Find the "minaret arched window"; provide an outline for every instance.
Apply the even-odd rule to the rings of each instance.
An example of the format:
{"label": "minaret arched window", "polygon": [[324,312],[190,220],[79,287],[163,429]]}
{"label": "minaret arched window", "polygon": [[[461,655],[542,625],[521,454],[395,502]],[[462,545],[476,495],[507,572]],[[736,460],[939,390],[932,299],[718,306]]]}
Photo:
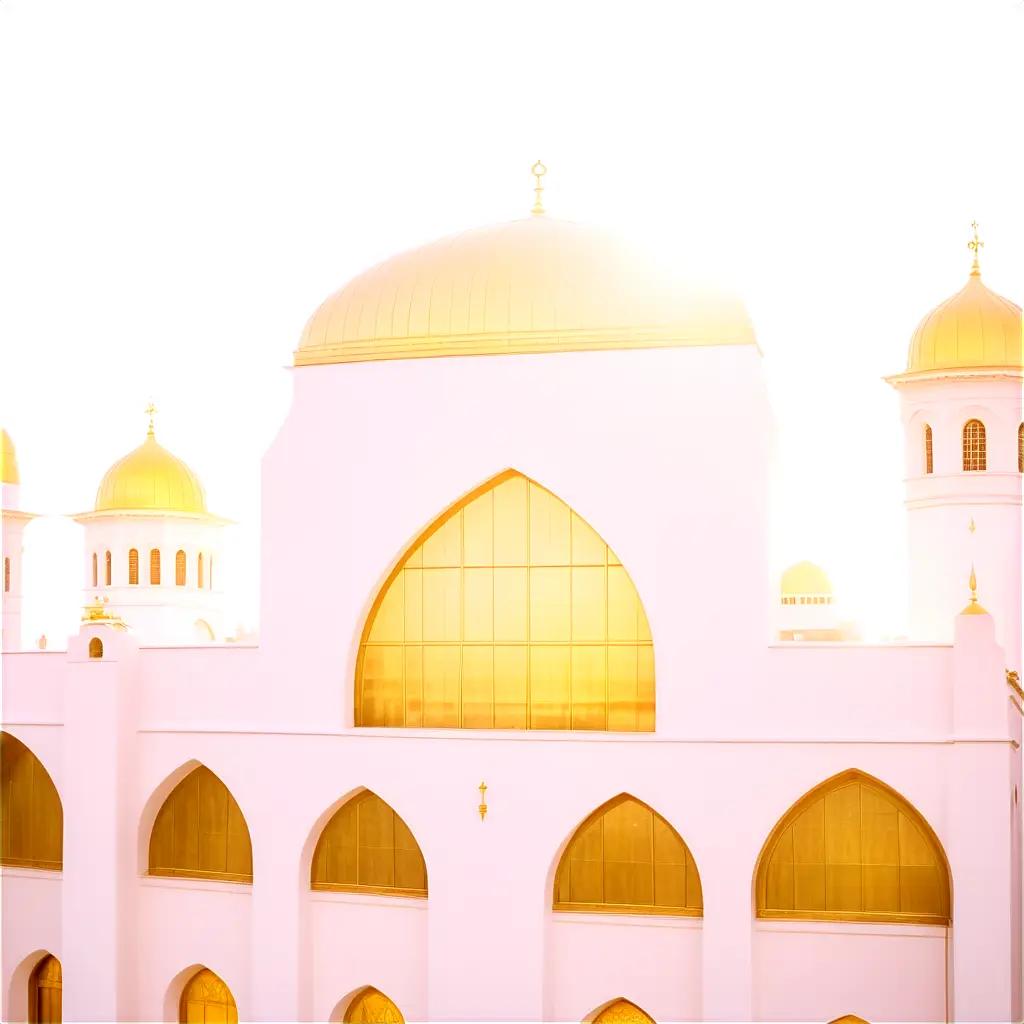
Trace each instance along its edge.
{"label": "minaret arched window", "polygon": [[139,581],[138,550],[133,548],[128,552],[128,583],[131,585],[137,585]]}
{"label": "minaret arched window", "polygon": [[10,592],[10,557],[4,557],[4,592]]}
{"label": "minaret arched window", "polygon": [[925,474],[933,474],[933,435],[931,426],[926,424],[924,430]]}
{"label": "minaret arched window", "polygon": [[111,553],[108,549],[105,554],[105,582],[106,586],[110,586],[112,581],[112,557]]}
{"label": "minaret arched window", "polygon": [[95,551],[92,555],[92,586],[95,587],[98,585],[98,556]]}
{"label": "minaret arched window", "polygon": [[159,549],[151,549],[150,556],[150,584],[155,585],[159,585],[161,581],[161,572],[160,553]]}
{"label": "minaret arched window", "polygon": [[199,553],[198,557],[197,578],[197,584],[199,589],[202,589],[204,585],[204,558],[202,553]]}
{"label": "minaret arched window", "polygon": [[1020,423],[1018,430],[1018,472],[1024,473],[1024,423]]}
{"label": "minaret arched window", "polygon": [[186,586],[186,556],[184,550],[180,550],[176,553],[175,564],[175,581],[177,586]]}
{"label": "minaret arched window", "polygon": [[986,471],[986,434],[984,425],[980,420],[972,419],[965,424],[963,430],[963,471]]}

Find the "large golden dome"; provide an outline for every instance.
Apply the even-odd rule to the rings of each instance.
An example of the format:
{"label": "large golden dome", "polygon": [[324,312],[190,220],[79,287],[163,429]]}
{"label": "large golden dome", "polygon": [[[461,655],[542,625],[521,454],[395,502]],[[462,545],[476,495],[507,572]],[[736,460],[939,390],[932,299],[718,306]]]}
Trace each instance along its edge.
{"label": "large golden dome", "polygon": [[0,483],[7,484],[19,484],[20,480],[14,444],[6,429],[0,429]]}
{"label": "large golden dome", "polygon": [[931,311],[920,323],[911,339],[906,373],[921,373],[946,370],[981,369],[1021,369],[1024,364],[1024,336],[1022,332],[1022,310],[1017,305],[987,288],[981,280],[980,272],[975,265],[966,284],[961,290]]}
{"label": "large golden dome", "polygon": [[647,256],[607,232],[541,215],[451,236],[391,258],[355,278],[321,304],[306,326],[294,357],[296,366],[418,357],[756,343],[746,308],[734,298],[686,287]]}
{"label": "large golden dome", "polygon": [[114,464],[104,476],[97,492],[95,504],[95,512],[120,511],[154,511],[207,515],[204,490],[198,477],[186,464],[156,442],[151,424],[144,443]]}

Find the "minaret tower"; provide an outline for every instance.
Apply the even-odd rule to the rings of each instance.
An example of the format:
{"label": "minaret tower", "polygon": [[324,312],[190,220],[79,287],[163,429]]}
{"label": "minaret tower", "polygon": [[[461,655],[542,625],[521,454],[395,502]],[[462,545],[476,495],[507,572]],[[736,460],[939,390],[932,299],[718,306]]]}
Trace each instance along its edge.
{"label": "minaret tower", "polygon": [[962,582],[976,565],[978,578],[983,581],[985,604],[993,618],[998,642],[1003,646],[1008,668],[1021,668],[1022,473],[1024,469],[1024,431],[1022,407],[1024,348],[1021,307],[988,289],[981,279],[980,253],[983,246],[975,222],[969,248],[974,256],[967,285],[924,317],[912,336],[906,371],[886,379],[899,391],[905,437],[905,498],[909,537],[911,638],[949,641],[962,600]]}
{"label": "minaret tower", "polygon": [[2,512],[2,553],[3,559],[2,602],[2,651],[20,651],[22,644],[22,592],[23,578],[22,565],[24,528],[34,516],[20,509],[20,479],[14,445],[7,430],[0,430],[0,508]]}
{"label": "minaret tower", "polygon": [[222,638],[222,592],[219,588],[220,537],[226,521],[207,512],[204,489],[197,475],[182,461],[156,442],[153,416],[156,410],[150,403],[148,431],[144,443],[114,464],[105,474],[97,492],[94,509],[74,518],[85,527],[85,604],[100,600],[110,616],[124,621],[142,644],[192,643]]}

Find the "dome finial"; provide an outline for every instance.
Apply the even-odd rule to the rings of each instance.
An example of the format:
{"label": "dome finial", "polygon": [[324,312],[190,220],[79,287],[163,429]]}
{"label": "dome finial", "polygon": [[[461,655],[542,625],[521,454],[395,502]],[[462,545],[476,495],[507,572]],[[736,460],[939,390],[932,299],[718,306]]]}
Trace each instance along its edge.
{"label": "dome finial", "polygon": [[535,216],[543,216],[545,212],[542,201],[542,194],[543,190],[542,179],[547,172],[546,166],[538,159],[531,168],[531,172],[535,178],[535,201],[531,213]]}
{"label": "dome finial", "polygon": [[154,428],[154,414],[158,411],[152,400],[150,400],[144,412],[149,418],[147,436],[152,438],[155,437]]}
{"label": "dome finial", "polygon": [[987,611],[979,604],[977,596],[977,580],[974,565],[972,564],[969,580],[969,585],[971,593],[970,603],[963,610],[961,614],[974,615],[987,614]]}
{"label": "dome finial", "polygon": [[971,273],[971,277],[980,277],[980,265],[979,261],[980,251],[984,246],[985,243],[979,238],[978,229],[979,226],[977,221],[973,221],[971,225],[973,236],[971,240],[967,243],[967,247],[973,252],[973,259]]}

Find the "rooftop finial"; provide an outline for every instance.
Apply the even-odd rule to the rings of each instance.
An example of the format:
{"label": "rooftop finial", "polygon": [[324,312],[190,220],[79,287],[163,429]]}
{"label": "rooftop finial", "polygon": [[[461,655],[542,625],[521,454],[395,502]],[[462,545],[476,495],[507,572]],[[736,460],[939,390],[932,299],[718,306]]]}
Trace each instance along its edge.
{"label": "rooftop finial", "polygon": [[977,221],[973,221],[971,225],[973,233],[972,239],[966,244],[973,254],[973,259],[971,271],[971,276],[980,276],[980,265],[979,261],[980,251],[984,246],[985,243],[979,238],[978,229],[979,226]]}
{"label": "rooftop finial", "polygon": [[535,178],[535,201],[531,213],[535,216],[541,216],[545,213],[542,201],[542,194],[543,190],[542,179],[547,173],[547,167],[538,159],[531,168],[531,172]]}
{"label": "rooftop finial", "polygon": [[977,597],[977,580],[974,565],[972,564],[969,580],[969,586],[971,594],[970,603],[963,610],[961,614],[976,615],[988,613],[980,604]]}
{"label": "rooftop finial", "polygon": [[147,437],[154,437],[154,414],[158,411],[152,400],[150,400],[144,412],[149,417],[149,421],[147,433]]}

